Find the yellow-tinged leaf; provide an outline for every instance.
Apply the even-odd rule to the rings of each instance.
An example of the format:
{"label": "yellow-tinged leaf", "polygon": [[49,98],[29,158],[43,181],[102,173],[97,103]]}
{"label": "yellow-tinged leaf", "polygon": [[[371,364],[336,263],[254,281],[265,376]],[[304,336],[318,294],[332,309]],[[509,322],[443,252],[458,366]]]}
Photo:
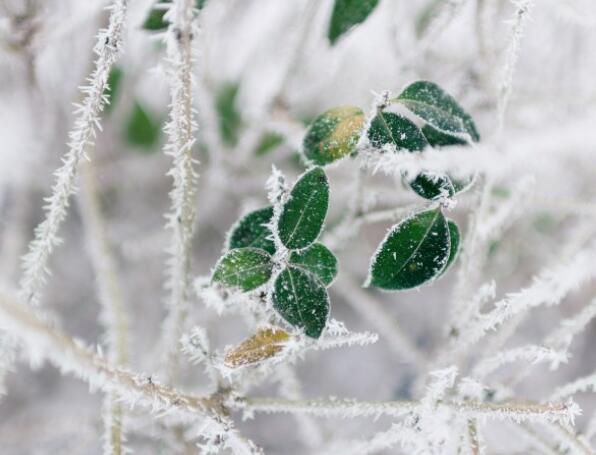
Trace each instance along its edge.
{"label": "yellow-tinged leaf", "polygon": [[285,343],[289,338],[289,334],[283,330],[275,328],[260,329],[256,334],[245,340],[237,346],[226,353],[225,360],[226,365],[232,367],[238,367],[259,362],[265,360],[274,356],[281,352]]}
{"label": "yellow-tinged leaf", "polygon": [[305,158],[314,164],[325,165],[349,155],[355,151],[359,139],[365,123],[364,113],[358,107],[350,106],[341,106],[329,110],[318,116],[311,125],[305,137],[303,146]]}

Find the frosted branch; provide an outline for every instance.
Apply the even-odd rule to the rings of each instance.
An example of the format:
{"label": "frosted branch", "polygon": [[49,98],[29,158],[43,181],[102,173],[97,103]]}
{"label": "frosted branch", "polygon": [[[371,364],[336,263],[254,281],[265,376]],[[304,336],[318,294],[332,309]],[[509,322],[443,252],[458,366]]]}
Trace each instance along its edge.
{"label": "frosted branch", "polygon": [[499,89],[499,94],[497,110],[498,112],[498,123],[499,133],[502,129],[504,124],[506,110],[508,105],[512,90],[513,78],[519,55],[521,44],[521,40],[531,11],[535,4],[534,0],[515,0],[514,2],[517,8],[512,22],[511,29],[505,54],[505,62],[500,79],[501,83]]}
{"label": "frosted branch", "polygon": [[216,411],[217,404],[215,399],[185,395],[171,388],[157,383],[146,376],[132,373],[120,368],[112,366],[109,362],[79,341],[71,338],[57,329],[50,327],[38,317],[18,304],[5,294],[0,296],[0,324],[23,343],[29,351],[36,352],[49,359],[53,364],[64,372],[72,374],[88,383],[94,389],[100,389],[106,392],[117,394],[121,401],[131,406],[140,405],[158,414],[177,414],[183,417],[199,415],[208,415]]}
{"label": "frosted branch", "polygon": [[579,312],[575,315],[569,318],[562,320],[558,328],[549,335],[545,340],[548,345],[565,349],[569,347],[574,337],[583,331],[596,316],[596,298],[595,298]]}
{"label": "frosted branch", "polygon": [[[280,413],[305,413],[319,417],[332,418],[379,417],[385,415],[396,417],[401,417],[413,412],[415,413],[426,412],[427,407],[423,402],[405,401],[392,401],[382,402],[362,401],[347,399],[309,400],[291,400],[276,398],[238,398],[231,406],[249,412]],[[572,401],[564,403],[548,404],[520,403],[513,402],[507,403],[489,403],[469,401],[452,401],[446,400],[437,402],[437,409],[451,410],[462,417],[516,422],[533,421],[572,422],[580,412],[578,406]]]}
{"label": "frosted branch", "polygon": [[78,164],[84,156],[87,147],[93,146],[96,130],[100,128],[100,114],[107,100],[104,94],[110,69],[121,53],[126,11],[126,0],[115,0],[109,8],[110,15],[108,28],[100,31],[94,50],[96,55],[95,68],[87,80],[89,84],[80,88],[84,98],[81,104],[75,109],[76,118],[74,126],[69,135],[68,151],[62,159],[63,164],[55,173],[55,180],[45,206],[46,216],[43,222],[37,226],[34,238],[29,246],[29,252],[23,257],[23,274],[20,285],[19,298],[24,302],[34,305],[38,303],[41,291],[49,272],[48,260],[54,248],[60,244],[58,233],[61,224],[66,217],[70,196],[76,192],[75,183]]}
{"label": "frosted branch", "polygon": [[550,399],[554,401],[555,400],[559,400],[581,392],[596,392],[596,372],[589,375],[579,378],[569,383],[559,387],[551,394]]}
{"label": "frosted branch", "polygon": [[165,129],[168,138],[164,152],[173,159],[173,164],[168,174],[173,180],[173,187],[170,193],[171,203],[171,211],[167,215],[167,226],[172,234],[170,245],[166,285],[170,292],[167,304],[168,315],[164,323],[163,344],[167,358],[169,376],[174,379],[177,375],[179,366],[178,341],[182,335],[192,288],[191,265],[191,250],[195,216],[196,173],[193,166],[192,148],[195,141],[194,136],[197,126],[195,122],[192,93],[193,85],[192,69],[193,61],[192,49],[193,29],[193,0],[175,0],[165,16],[170,22],[166,35],[168,74],[170,90],[170,117]]}
{"label": "frosted branch", "polygon": [[556,369],[560,363],[565,363],[569,360],[566,352],[556,350],[546,347],[534,345],[527,345],[499,352],[494,355],[481,360],[475,367],[473,371],[473,376],[478,377],[485,377],[504,365],[522,360],[535,364],[543,362],[551,363],[550,369]]}
{"label": "frosted branch", "polygon": [[592,245],[572,258],[553,268],[545,270],[535,279],[533,284],[516,293],[509,294],[501,300],[495,303],[495,309],[478,317],[477,320],[471,322],[454,346],[454,352],[460,352],[479,340],[489,332],[495,330],[507,321],[519,314],[526,312],[535,307],[542,305],[557,305],[568,293],[594,278],[596,274],[596,269],[593,265],[594,246]]}

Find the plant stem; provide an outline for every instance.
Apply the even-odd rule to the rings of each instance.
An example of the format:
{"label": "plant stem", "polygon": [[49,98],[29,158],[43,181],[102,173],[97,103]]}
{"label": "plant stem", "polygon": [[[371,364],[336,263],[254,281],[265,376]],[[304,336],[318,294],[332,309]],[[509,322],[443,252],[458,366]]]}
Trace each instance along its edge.
{"label": "plant stem", "polygon": [[196,173],[193,166],[192,148],[195,140],[194,134],[197,127],[194,118],[192,87],[192,70],[193,8],[194,2],[190,0],[175,0],[167,14],[170,22],[166,36],[167,56],[170,66],[168,73],[170,89],[170,119],[166,127],[168,139],[164,152],[173,158],[173,165],[168,174],[173,178],[173,188],[170,193],[171,201],[171,211],[167,216],[167,226],[172,232],[171,244],[168,250],[170,254],[167,273],[168,277],[167,286],[170,292],[167,304],[168,315],[164,324],[163,347],[165,351],[168,376],[171,382],[177,379],[179,372],[179,350],[178,343],[182,334],[191,292],[191,250],[195,216]]}
{"label": "plant stem", "polygon": [[[96,178],[92,162],[84,162],[81,171],[82,192],[79,200],[93,267],[97,278],[97,288],[100,302],[102,309],[101,318],[107,338],[109,360],[116,365],[125,365],[128,360],[127,338],[128,334],[128,317],[123,300],[122,292],[118,277],[117,267],[106,234],[106,228],[98,197]],[[120,455],[123,451],[122,407],[113,394],[107,394],[104,400],[104,423],[105,433],[104,448],[106,454]]]}

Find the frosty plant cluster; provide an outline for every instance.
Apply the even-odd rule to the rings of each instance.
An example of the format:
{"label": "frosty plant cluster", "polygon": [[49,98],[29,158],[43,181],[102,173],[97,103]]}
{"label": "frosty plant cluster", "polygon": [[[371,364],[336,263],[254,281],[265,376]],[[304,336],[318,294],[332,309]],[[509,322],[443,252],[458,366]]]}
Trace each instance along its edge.
{"label": "frosty plant cluster", "polygon": [[[453,98],[433,82],[419,81],[407,86],[399,95],[380,106],[372,119],[368,123],[361,109],[349,105],[331,109],[316,118],[307,131],[303,146],[304,158],[313,166],[299,178],[290,192],[285,189],[285,177],[275,169],[269,184],[272,205],[249,213],[239,220],[228,235],[227,250],[214,269],[212,282],[230,288],[261,294],[265,305],[273,307],[272,324],[280,319],[294,329],[301,330],[310,338],[320,338],[329,317],[329,298],[326,288],[332,284],[338,269],[337,259],[325,245],[316,242],[322,231],[330,199],[329,183],[323,167],[346,157],[355,157],[360,153],[418,153],[429,147],[464,146],[480,139],[473,120]],[[456,223],[445,216],[443,211],[452,204],[452,198],[472,185],[473,177],[461,179],[447,174],[422,172],[415,176],[403,175],[404,180],[416,194],[428,201],[429,205],[392,227],[371,260],[367,284],[386,290],[402,290],[418,287],[441,276],[457,258],[460,242],[460,232]],[[411,118],[388,110],[393,104],[403,106],[425,123],[421,129]]]}
{"label": "frosty plant cluster", "polygon": [[[433,81],[419,80],[408,84],[397,96],[380,95],[368,115],[358,106],[338,106],[324,112],[306,125],[295,120],[276,92],[265,115],[300,129],[299,151],[305,168],[292,186],[275,165],[265,184],[269,205],[245,214],[228,230],[223,253],[207,277],[194,278],[193,236],[226,192],[212,190],[197,203],[198,149],[208,157],[200,175],[209,184],[259,169],[247,163],[260,133],[266,136],[273,121],[252,137],[242,135],[243,117],[235,105],[239,84],[225,82],[221,90],[196,79],[197,24],[211,0],[156,0],[145,13],[142,28],[165,43],[163,60],[169,93],[169,113],[162,152],[172,160],[168,174],[172,181],[166,227],[169,233],[165,309],[167,314],[156,344],[160,359],[130,359],[128,316],[117,256],[113,253],[93,171],[96,138],[103,122],[113,121],[108,107],[116,102],[124,71],[116,66],[125,44],[128,1],[112,0],[107,28],[100,30],[94,50],[96,58],[77,110],[62,164],[55,174],[44,217],[28,247],[18,291],[0,291],[0,389],[4,393],[4,375],[12,369],[22,348],[34,365],[45,358],[66,374],[73,374],[103,393],[104,455],[128,454],[126,434],[162,444],[166,453],[204,453],[263,454],[262,450],[235,428],[235,411],[250,419],[256,412],[292,414],[304,442],[314,453],[352,455],[379,453],[399,446],[409,454],[487,454],[483,436],[496,420],[512,426],[542,452],[558,455],[594,453],[589,441],[596,433],[596,415],[583,435],[571,427],[580,410],[571,398],[575,393],[596,389],[596,372],[562,385],[538,401],[519,401],[514,390],[536,363],[548,363],[553,370],[569,359],[569,346],[596,316],[595,299],[536,344],[506,347],[532,309],[559,304],[571,291],[595,278],[593,220],[572,233],[553,266],[545,267],[526,287],[495,300],[495,283],[481,278],[488,243],[510,224],[523,191],[490,208],[493,175],[479,165],[488,156],[490,166],[502,158],[487,138],[482,145],[475,122],[458,101]],[[308,351],[375,343],[380,335],[407,371],[407,390],[398,394],[403,401],[367,401],[331,398],[304,399],[294,365]],[[80,212],[96,282],[106,343],[92,347],[66,334],[41,305],[59,235],[80,180]],[[422,352],[366,287],[386,291],[402,291],[418,288],[444,277],[458,258],[460,263],[443,342],[431,353]],[[357,283],[337,260],[346,236],[359,243],[364,219],[393,223],[371,258],[355,258],[369,275]],[[377,10],[380,0],[334,0],[324,33],[330,51]],[[361,199],[369,188],[356,178],[379,170],[400,180],[415,205],[375,211]],[[211,325],[213,313],[197,311],[196,300],[221,313],[240,315],[248,328],[248,338],[220,350],[212,347],[203,323]],[[392,426],[360,441],[322,432],[312,418],[388,417]],[[500,126],[509,100],[522,30],[534,2],[518,0],[506,53],[511,56],[497,106]],[[128,144],[149,149],[160,141],[159,121],[151,118],[135,97],[127,131]],[[455,221],[449,218],[460,194],[475,185],[477,172],[487,171],[463,238]],[[341,296],[374,332],[351,332],[331,314],[330,287]],[[465,2],[428,2],[436,34],[456,16]],[[330,168],[340,163],[359,188],[340,200]],[[520,361],[528,362],[529,367],[503,382],[490,376],[500,367]],[[270,383],[279,386],[279,397],[251,396],[252,388]],[[207,380],[199,384],[192,375],[188,363],[205,366]],[[197,106],[225,119],[198,124]],[[263,148],[291,142],[286,129],[286,136],[269,137]],[[150,365],[152,376],[133,371],[131,365]],[[219,2],[238,15],[240,2]],[[376,196],[395,184],[385,182],[373,190]],[[462,175],[458,162],[475,157]],[[331,208],[342,216],[325,225]],[[194,98],[195,94],[212,95],[214,103]],[[159,425],[147,425],[147,415],[160,419]],[[565,154],[581,141],[564,144]],[[232,160],[222,155],[237,148]],[[289,59],[288,75],[296,60]],[[482,353],[473,349],[482,342]]]}
{"label": "frosty plant cluster", "polygon": [[303,328],[306,335],[313,338],[319,338],[327,322],[329,314],[329,299],[326,289],[333,281],[337,273],[337,259],[322,243],[315,243],[322,230],[329,203],[329,186],[327,178],[322,168],[316,167],[306,173],[297,181],[289,195],[283,189],[283,178],[280,174],[272,183],[271,196],[275,206],[251,212],[238,222],[229,235],[228,252],[221,258],[213,274],[213,281],[231,287],[237,287],[246,292],[265,287],[268,300],[276,311],[286,322],[295,327]]}

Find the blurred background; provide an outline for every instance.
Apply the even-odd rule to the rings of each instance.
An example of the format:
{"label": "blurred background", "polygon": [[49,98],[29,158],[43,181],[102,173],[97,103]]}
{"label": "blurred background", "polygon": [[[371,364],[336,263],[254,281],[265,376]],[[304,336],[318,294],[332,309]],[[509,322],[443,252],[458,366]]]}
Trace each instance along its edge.
{"label": "blurred background", "polygon": [[[520,40],[518,60],[510,55],[516,3],[506,0],[382,0],[369,19],[331,46],[326,35],[332,4],[331,0],[207,0],[197,19],[194,74],[198,129],[195,157],[200,161],[193,266],[195,276],[208,275],[220,255],[227,230],[242,213],[267,204],[264,185],[273,164],[285,172],[291,181],[305,169],[298,152],[309,121],[328,108],[350,104],[369,112],[376,94],[387,90],[394,94],[416,78],[438,82],[474,116],[485,144],[536,157],[536,161],[490,180],[487,217],[508,204],[515,205],[494,235],[482,245],[480,266],[473,287],[495,281],[497,297],[525,286],[540,272],[596,233],[596,105],[596,3],[592,0],[542,0],[533,7]],[[43,216],[43,198],[49,194],[53,172],[60,164],[81,86],[92,67],[96,31],[106,25],[106,2],[66,0],[0,0],[0,277],[14,287],[20,276],[20,258]],[[164,227],[172,179],[165,175],[172,161],[162,153],[169,98],[164,65],[165,50],[160,32],[144,28],[154,0],[131,1],[124,55],[112,75],[111,105],[102,115],[103,130],[90,154],[97,179],[98,190],[131,319],[131,368],[153,374],[158,361],[156,346],[165,312],[164,267],[169,234]],[[32,369],[25,360],[8,377],[7,392],[0,402],[0,451],[4,454],[101,453],[101,394],[89,392],[85,384],[46,365]],[[309,353],[296,369],[305,397],[333,396],[383,400],[411,398],[419,371],[382,337],[376,345]],[[97,293],[79,206],[75,197],[61,235],[64,241],[51,260],[52,273],[41,302],[60,316],[59,323],[66,332],[93,344],[102,340]],[[458,264],[444,278],[420,290],[390,294],[367,290],[362,294],[394,319],[428,360],[446,340],[446,321]],[[571,362],[552,374],[544,364],[536,367],[514,387],[517,396],[538,401],[555,387],[596,369],[594,324],[573,345]],[[290,416],[260,416],[238,425],[270,454],[316,453]],[[538,310],[525,320],[506,346],[537,343],[564,317],[577,312],[595,296],[595,284],[579,288],[559,306]],[[366,277],[369,259],[392,222],[369,224],[359,235],[335,250],[340,260],[340,276],[358,289]],[[220,318],[196,298],[189,320],[207,327],[212,344],[220,349],[251,334],[239,318]],[[370,174],[365,182],[370,205],[381,210],[423,201],[396,179]],[[346,212],[358,170],[350,159],[329,168],[332,193],[327,225],[330,230]],[[382,419],[324,420],[316,420],[322,442],[339,437],[366,437],[390,424]],[[130,416],[129,446],[139,454],[170,453],[156,423]],[[332,316],[354,330],[377,330],[335,287],[331,288]],[[460,195],[452,215],[465,233],[483,185]],[[501,435],[513,430],[505,424],[490,433],[491,453],[527,453],[523,440],[503,440]],[[511,98],[500,135],[497,108],[505,72],[514,63]],[[202,368],[187,365],[184,388],[201,393],[207,383]],[[595,400],[588,394],[576,397],[584,411],[579,429],[593,416]],[[273,379],[253,392],[258,395],[275,395],[280,387]],[[514,376],[519,364],[497,371],[495,381]],[[480,346],[469,361],[486,354]]]}

